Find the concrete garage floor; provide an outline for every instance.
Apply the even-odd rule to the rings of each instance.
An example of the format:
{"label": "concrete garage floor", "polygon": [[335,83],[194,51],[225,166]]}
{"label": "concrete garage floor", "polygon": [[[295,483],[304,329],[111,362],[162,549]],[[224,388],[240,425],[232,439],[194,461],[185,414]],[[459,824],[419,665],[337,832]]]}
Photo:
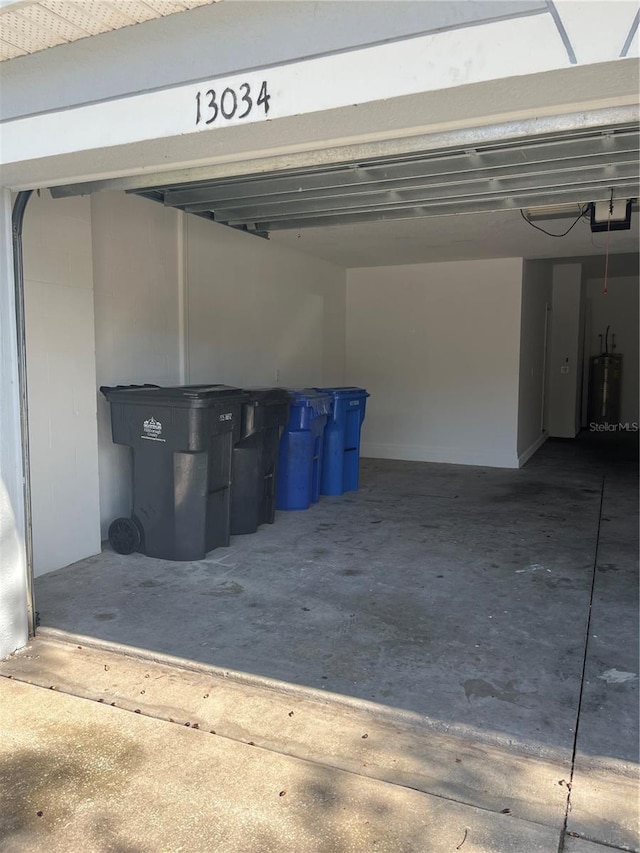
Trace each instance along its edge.
{"label": "concrete garage floor", "polygon": [[202,562],[179,564],[134,555],[122,558],[109,550],[36,580],[37,606],[44,626],[198,661],[263,679],[268,678],[377,704],[441,733],[558,762],[575,785],[576,806],[568,813],[567,830],[622,849],[638,849],[636,802],[629,803],[629,782],[638,777],[638,474],[636,437],[587,436],[571,442],[551,441],[520,471],[434,464],[363,460],[360,492],[323,500],[306,513],[278,513],[277,522],[212,553]]}

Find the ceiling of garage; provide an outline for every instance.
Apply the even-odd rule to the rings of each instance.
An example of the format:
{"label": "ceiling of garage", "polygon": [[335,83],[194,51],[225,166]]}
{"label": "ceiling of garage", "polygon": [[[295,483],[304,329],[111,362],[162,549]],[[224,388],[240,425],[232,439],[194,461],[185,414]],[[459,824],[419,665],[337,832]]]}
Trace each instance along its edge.
{"label": "ceiling of garage", "polygon": [[[638,126],[624,126],[605,130],[573,132],[552,136],[378,160],[271,174],[177,184],[129,191],[145,197],[262,236],[268,235],[273,241],[346,267],[373,266],[491,257],[565,257],[603,254],[607,243],[607,234],[592,234],[586,218],[579,219],[589,202],[611,198],[628,199],[640,196]],[[568,208],[564,218],[534,222],[555,236],[563,234],[574,221],[576,226],[564,237],[550,237],[523,220],[520,210],[535,210],[548,205],[562,205]],[[636,252],[639,245],[636,227],[629,231],[613,232],[609,238],[610,252]]]}
{"label": "ceiling of garage", "polygon": [[[601,255],[606,252],[607,234],[591,234],[588,220],[582,219],[565,238],[548,237],[524,222],[518,211],[456,215],[389,222],[316,228],[307,230],[274,232],[270,237],[273,242],[347,268],[505,257],[556,258]],[[631,231],[610,232],[610,253],[637,253],[640,248],[637,226],[639,214],[634,211]],[[563,233],[576,218],[542,220],[535,223],[554,233]]]}
{"label": "ceiling of garage", "polygon": [[181,12],[212,3],[216,0],[83,0],[77,3],[66,0],[0,0],[0,61],[34,53],[55,46]]}
{"label": "ceiling of garage", "polygon": [[392,221],[471,212],[486,212],[607,199],[612,192],[619,199],[639,196],[639,172],[640,136],[636,125],[600,131],[578,131],[534,139],[479,145],[463,150],[446,150],[354,163],[226,180],[220,179],[133,191],[191,213],[205,215],[217,222],[250,231],[269,232],[368,222]]}

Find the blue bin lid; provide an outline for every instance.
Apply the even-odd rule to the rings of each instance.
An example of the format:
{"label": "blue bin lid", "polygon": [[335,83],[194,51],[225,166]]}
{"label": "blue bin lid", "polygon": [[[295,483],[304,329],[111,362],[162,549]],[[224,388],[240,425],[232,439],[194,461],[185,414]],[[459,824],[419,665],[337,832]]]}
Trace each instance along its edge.
{"label": "blue bin lid", "polygon": [[319,388],[315,389],[315,390],[330,394],[335,398],[365,398],[371,395],[363,388],[352,386],[337,386],[339,387]]}
{"label": "blue bin lid", "polygon": [[318,389],[310,388],[305,388],[301,389],[287,389],[292,398],[291,405],[295,407],[307,407],[312,408],[316,416],[328,415],[331,410],[332,399],[329,394]]}

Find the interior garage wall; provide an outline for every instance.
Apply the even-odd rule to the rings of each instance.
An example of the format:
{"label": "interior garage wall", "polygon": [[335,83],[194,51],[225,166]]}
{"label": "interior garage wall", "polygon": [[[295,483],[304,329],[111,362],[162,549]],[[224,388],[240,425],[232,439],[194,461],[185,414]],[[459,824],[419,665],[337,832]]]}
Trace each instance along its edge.
{"label": "interior garage wall", "polygon": [[[217,382],[230,384],[283,385],[342,383],[344,368],[345,306],[345,270],[262,240],[174,210],[137,196],[109,192],[92,195],[91,204],[96,330],[96,389],[101,385],[149,383],[166,384]],[[130,451],[112,443],[109,405],[96,390],[98,412],[101,535],[105,539],[112,520],[131,511]]]}
{"label": "interior garage wall", "polygon": [[95,291],[96,380],[93,384],[93,398],[97,398],[98,416],[101,534],[104,539],[113,518],[129,514],[131,506],[130,450],[112,443],[109,404],[97,390],[100,385],[151,383],[160,384],[177,384],[180,380],[180,319],[178,283],[181,263],[178,252],[178,215],[176,211],[135,196],[108,192],[91,196],[92,236]]}
{"label": "interior garage wall", "polygon": [[545,437],[543,420],[544,414],[546,351],[548,314],[551,307],[552,285],[552,267],[551,262],[524,260],[523,271],[520,345],[520,355],[517,451],[520,465],[524,464],[543,442]]}
{"label": "interior garage wall", "polygon": [[609,347],[611,349],[611,334],[615,333],[616,352],[623,355],[623,364],[620,419],[622,423],[638,423],[639,417],[639,298],[639,284],[637,276],[611,278],[608,282],[608,293],[604,294],[604,279],[588,279],[586,283],[586,292],[589,336],[585,354],[587,359],[602,352],[599,334],[603,335],[610,324]]}
{"label": "interior garage wall", "polygon": [[32,505],[34,574],[39,575],[97,553],[100,549],[95,384],[95,355],[92,254],[90,202],[87,197],[55,201],[44,192],[32,195],[26,210],[23,237]]}
{"label": "interior garage wall", "polygon": [[345,270],[331,264],[279,246],[266,240],[191,216],[186,216],[185,265],[188,380],[193,383],[217,382],[225,384],[301,386],[343,383],[344,378],[345,340]]}
{"label": "interior garage wall", "polygon": [[505,259],[354,269],[347,272],[347,382],[365,387],[371,392],[363,433],[362,455],[373,457],[509,467],[518,467],[517,445],[519,364],[523,259]]}
{"label": "interior garage wall", "polygon": [[547,401],[546,424],[549,435],[553,437],[574,438],[580,430],[584,328],[584,288],[582,280],[582,264],[558,262],[553,265],[552,278],[552,306],[547,367]]}

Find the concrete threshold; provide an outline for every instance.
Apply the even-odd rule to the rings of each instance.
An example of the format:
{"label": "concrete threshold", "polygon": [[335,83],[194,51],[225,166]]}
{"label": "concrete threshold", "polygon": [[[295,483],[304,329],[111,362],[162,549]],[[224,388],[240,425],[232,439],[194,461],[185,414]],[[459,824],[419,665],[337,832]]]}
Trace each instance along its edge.
{"label": "concrete threshold", "polygon": [[69,853],[72,849],[90,853],[287,853],[358,853],[375,850],[381,853],[524,853],[554,853],[558,848],[559,830],[496,814],[405,788],[233,741],[199,730],[128,712],[107,705],[1,677],[0,773],[0,849],[5,853]]}
{"label": "concrete threshold", "polygon": [[67,643],[60,638],[40,637],[0,665],[0,676],[54,691],[67,694],[185,728],[216,735],[236,743],[295,758],[322,768],[343,772],[428,794],[432,798],[487,812],[488,818],[518,820],[560,830],[564,824],[569,767],[564,760],[555,762],[488,745],[477,740],[444,734],[403,713],[397,713],[367,702],[336,703],[332,697],[296,686],[292,691],[274,681],[267,685],[225,677],[221,672],[201,664],[192,669],[87,644],[67,634]]}
{"label": "concrete threshold", "polygon": [[67,853],[72,849],[137,853],[209,853],[269,853],[345,853],[368,850],[396,853],[595,853],[636,849],[635,845],[604,845],[587,833],[563,832],[568,796],[566,762],[543,759],[437,730],[416,715],[342,697],[191,662],[182,662],[132,648],[118,648],[61,632],[49,631],[0,664],[0,796],[6,807],[0,811],[0,853]]}

